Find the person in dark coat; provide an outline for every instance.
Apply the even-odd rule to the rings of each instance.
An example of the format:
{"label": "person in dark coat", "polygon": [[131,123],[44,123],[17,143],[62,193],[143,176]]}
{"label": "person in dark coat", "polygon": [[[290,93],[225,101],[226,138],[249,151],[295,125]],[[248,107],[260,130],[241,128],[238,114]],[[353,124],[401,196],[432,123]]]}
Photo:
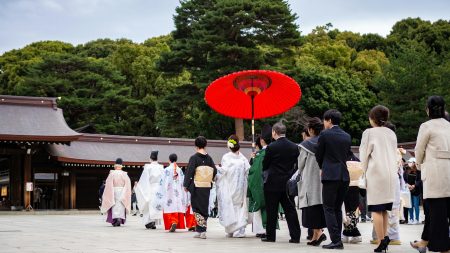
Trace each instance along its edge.
{"label": "person in dark coat", "polygon": [[352,156],[351,147],[351,136],[339,127],[342,115],[339,111],[332,109],[325,112],[324,117],[324,127],[326,130],[322,131],[318,140],[318,148],[316,154],[316,159],[322,171],[321,181],[323,186],[322,191],[323,205],[327,226],[331,239],[331,243],[322,247],[326,249],[344,249],[341,238],[342,226],[342,205],[349,187],[350,180],[346,162]]}
{"label": "person in dark coat", "polygon": [[281,123],[276,123],[272,128],[272,137],[276,140],[266,147],[266,153],[263,162],[263,174],[264,194],[266,205],[267,216],[266,237],[260,239],[264,242],[275,242],[276,238],[276,229],[278,208],[280,204],[284,210],[291,238],[288,242],[293,243],[299,243],[300,239],[300,227],[298,218],[294,203],[293,197],[289,197],[286,191],[286,186],[287,182],[297,170],[297,159],[299,155],[298,146],[286,138],[286,127]]}

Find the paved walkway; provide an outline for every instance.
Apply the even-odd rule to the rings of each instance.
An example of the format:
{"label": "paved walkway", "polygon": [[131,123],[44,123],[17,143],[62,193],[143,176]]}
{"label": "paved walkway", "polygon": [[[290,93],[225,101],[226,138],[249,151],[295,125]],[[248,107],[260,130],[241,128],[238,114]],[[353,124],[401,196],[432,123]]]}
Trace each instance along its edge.
{"label": "paved walkway", "polygon": [[[130,217],[125,226],[115,228],[104,221],[105,216],[92,214],[82,215],[0,215],[0,253],[27,252],[51,253],[56,252],[158,252],[169,252],[210,253],[214,252],[243,253],[256,252],[260,253],[289,252],[336,252],[332,250],[326,250],[306,245],[306,231],[303,229],[301,244],[288,244],[289,238],[286,223],[282,221],[276,243],[261,243],[259,239],[247,231],[247,238],[225,238],[225,234],[217,219],[209,219],[208,240],[196,239],[192,238],[193,232],[182,231],[169,234],[160,227],[156,230],[146,230],[137,216]],[[388,252],[414,252],[409,245],[409,241],[419,238],[422,230],[422,225],[401,225],[403,245],[390,247]],[[340,252],[373,252],[374,245],[369,244],[369,235],[371,235],[371,223],[364,223],[359,225],[363,236],[363,243],[355,245],[345,245],[345,250]]]}

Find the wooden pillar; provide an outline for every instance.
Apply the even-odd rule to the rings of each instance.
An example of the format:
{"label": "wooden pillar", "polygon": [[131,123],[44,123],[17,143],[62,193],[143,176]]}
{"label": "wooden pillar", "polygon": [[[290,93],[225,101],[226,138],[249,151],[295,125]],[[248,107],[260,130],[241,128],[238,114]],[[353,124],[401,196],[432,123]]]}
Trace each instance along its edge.
{"label": "wooden pillar", "polygon": [[62,205],[61,205],[63,209],[69,209],[71,208],[71,204],[70,199],[71,199],[70,190],[70,176],[68,176],[64,175],[64,172],[59,174],[61,175],[60,180],[61,201]]}
{"label": "wooden pillar", "polygon": [[10,169],[10,197],[11,205],[14,206],[18,206],[22,205],[22,196],[23,196],[22,192],[23,188],[22,177],[22,155],[21,155],[16,154],[11,156]]}
{"label": "wooden pillar", "polygon": [[76,209],[76,175],[73,171],[71,174],[70,172],[70,208],[72,209]]}
{"label": "wooden pillar", "polygon": [[27,149],[27,152],[24,157],[24,162],[23,167],[24,165],[23,182],[23,192],[24,208],[27,208],[31,203],[31,192],[26,191],[26,186],[27,182],[33,182],[32,179],[32,175],[31,156],[31,149]]}
{"label": "wooden pillar", "polygon": [[245,140],[244,139],[244,126],[243,119],[235,119],[235,129],[236,135],[239,139],[241,141]]}

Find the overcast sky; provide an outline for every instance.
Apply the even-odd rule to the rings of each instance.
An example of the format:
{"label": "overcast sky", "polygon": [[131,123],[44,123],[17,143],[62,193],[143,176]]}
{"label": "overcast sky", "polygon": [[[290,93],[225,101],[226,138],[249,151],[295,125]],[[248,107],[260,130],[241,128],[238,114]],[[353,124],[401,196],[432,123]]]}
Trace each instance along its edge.
{"label": "overcast sky", "polygon": [[[101,38],[127,38],[137,42],[141,42],[150,37],[167,34],[174,29],[172,17],[180,0],[0,0],[0,54],[12,49],[20,48],[32,42],[43,40],[58,40],[78,44]],[[303,34],[307,34],[316,26],[331,23],[340,30],[348,30],[361,33],[377,33],[384,36],[388,34],[393,24],[397,21],[407,17],[419,17],[426,20],[450,19],[450,0],[444,0],[329,0],[288,0],[292,10],[300,17],[297,21]]]}

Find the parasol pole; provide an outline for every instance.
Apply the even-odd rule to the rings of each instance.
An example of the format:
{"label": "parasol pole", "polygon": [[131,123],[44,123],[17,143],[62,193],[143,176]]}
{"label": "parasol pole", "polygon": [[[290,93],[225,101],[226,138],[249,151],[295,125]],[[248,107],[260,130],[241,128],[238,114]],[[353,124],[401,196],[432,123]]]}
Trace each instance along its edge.
{"label": "parasol pole", "polygon": [[255,134],[254,117],[254,98],[252,95],[251,99],[252,113],[252,120],[251,124],[252,132],[252,152],[255,152],[256,145],[255,144]]}
{"label": "parasol pole", "polygon": [[[254,153],[256,148],[255,141],[255,134],[254,117],[254,95],[252,95],[251,98],[251,113],[252,119],[251,123],[252,139],[252,152]],[[253,81],[254,80],[252,77],[251,79],[252,91],[254,86]]]}

